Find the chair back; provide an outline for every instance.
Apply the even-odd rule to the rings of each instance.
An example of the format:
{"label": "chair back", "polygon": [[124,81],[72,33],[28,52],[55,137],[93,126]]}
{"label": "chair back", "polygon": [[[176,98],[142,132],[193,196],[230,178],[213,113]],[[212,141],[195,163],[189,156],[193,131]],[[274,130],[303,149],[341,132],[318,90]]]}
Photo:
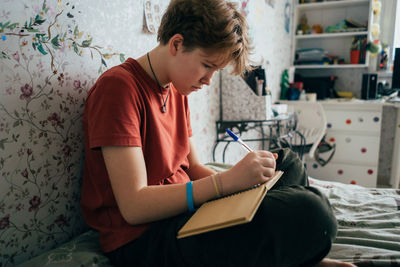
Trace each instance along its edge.
{"label": "chair back", "polygon": [[[323,138],[326,132],[327,126],[327,121],[326,116],[324,110],[322,106],[319,102],[301,101],[284,101],[289,106],[289,110],[293,111],[297,117],[297,125],[294,133],[290,142],[292,147],[296,148],[295,150],[307,152],[308,155],[311,159],[314,158],[314,154],[320,142]],[[302,156],[303,153],[298,153]]]}

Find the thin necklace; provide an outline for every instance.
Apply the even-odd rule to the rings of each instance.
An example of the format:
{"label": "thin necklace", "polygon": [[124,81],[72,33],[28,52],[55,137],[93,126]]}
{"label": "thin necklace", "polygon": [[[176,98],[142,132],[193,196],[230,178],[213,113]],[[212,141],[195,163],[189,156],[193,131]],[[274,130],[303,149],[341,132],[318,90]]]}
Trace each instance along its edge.
{"label": "thin necklace", "polygon": [[170,91],[170,87],[168,87],[168,92],[165,100],[164,101],[163,93],[161,88],[162,88],[152,67],[152,65],[149,56],[149,51],[147,54],[147,57],[151,71],[156,81],[160,91],[162,100],[162,105],[161,109],[162,113],[166,113],[167,110],[166,103],[168,99]]}

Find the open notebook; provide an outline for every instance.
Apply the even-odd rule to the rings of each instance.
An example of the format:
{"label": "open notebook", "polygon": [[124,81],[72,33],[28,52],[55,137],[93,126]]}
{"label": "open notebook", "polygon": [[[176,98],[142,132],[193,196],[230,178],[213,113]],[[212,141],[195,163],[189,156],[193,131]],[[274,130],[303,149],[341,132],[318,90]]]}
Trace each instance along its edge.
{"label": "open notebook", "polygon": [[276,171],[274,177],[265,183],[255,187],[218,199],[203,203],[201,206],[178,232],[177,238],[181,238],[232,226],[245,223],[250,222],[254,216],[260,204],[268,191],[277,181],[281,177],[283,173],[282,171]]}

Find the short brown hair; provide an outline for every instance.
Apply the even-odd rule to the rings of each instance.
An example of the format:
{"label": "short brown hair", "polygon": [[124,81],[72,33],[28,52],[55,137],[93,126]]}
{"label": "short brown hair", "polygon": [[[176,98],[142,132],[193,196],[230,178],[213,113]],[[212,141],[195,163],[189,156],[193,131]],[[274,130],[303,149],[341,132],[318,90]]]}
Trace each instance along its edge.
{"label": "short brown hair", "polygon": [[250,40],[248,34],[248,25],[244,16],[237,9],[235,4],[222,0],[172,0],[162,18],[158,33],[157,39],[161,44],[165,45],[174,34],[180,34],[184,37],[183,44],[186,51],[190,51],[196,48],[200,48],[210,52],[220,52],[233,66],[233,74],[240,74],[249,69],[249,56],[252,49],[250,45]]}

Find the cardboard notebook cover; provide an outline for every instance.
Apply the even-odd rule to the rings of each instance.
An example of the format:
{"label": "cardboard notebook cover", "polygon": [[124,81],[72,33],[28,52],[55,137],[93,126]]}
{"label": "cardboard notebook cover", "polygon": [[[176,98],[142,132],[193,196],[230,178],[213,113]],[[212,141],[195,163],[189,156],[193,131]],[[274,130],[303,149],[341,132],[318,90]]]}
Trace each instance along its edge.
{"label": "cardboard notebook cover", "polygon": [[246,223],[251,221],[267,192],[277,181],[281,177],[283,173],[282,171],[276,171],[274,177],[265,183],[255,187],[218,199],[203,203],[201,206],[178,232],[177,239],[181,238],[207,232],[240,224]]}

